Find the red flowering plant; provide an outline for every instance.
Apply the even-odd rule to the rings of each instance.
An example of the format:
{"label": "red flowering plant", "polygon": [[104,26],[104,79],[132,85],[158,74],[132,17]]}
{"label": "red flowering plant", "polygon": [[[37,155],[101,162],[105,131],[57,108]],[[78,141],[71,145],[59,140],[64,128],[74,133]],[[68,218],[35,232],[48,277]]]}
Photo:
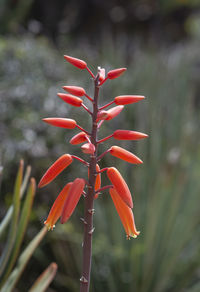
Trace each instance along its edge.
{"label": "red flowering plant", "polygon": [[[123,109],[125,105],[135,103],[144,99],[144,96],[134,95],[121,95],[114,98],[114,100],[103,106],[99,107],[99,90],[106,80],[111,80],[117,78],[125,72],[127,68],[121,68],[109,71],[105,77],[105,69],[99,67],[96,77],[88,67],[86,62],[82,60],[68,56],[64,56],[65,60],[81,70],[87,70],[92,77],[94,84],[94,98],[90,97],[82,87],[74,86],[62,86],[67,93],[58,93],[58,97],[66,103],[76,107],[83,107],[92,119],[91,128],[89,131],[82,128],[75,120],[67,118],[45,118],[43,121],[53,126],[69,129],[79,128],[80,132],[71,138],[70,143],[73,145],[84,143],[81,147],[82,152],[88,154],[90,159],[87,161],[74,155],[69,154],[65,154],[58,158],[50,168],[46,172],[39,183],[39,187],[43,187],[48,184],[76,159],[88,168],[88,179],[81,178],[77,178],[72,182],[68,182],[62,190],[55,201],[45,222],[48,229],[53,229],[59,218],[63,224],[68,221],[79,201],[82,196],[85,202],[84,217],[82,219],[84,226],[83,253],[82,270],[82,274],[80,278],[80,291],[83,292],[89,291],[92,247],[92,236],[94,229],[93,223],[94,205],[94,200],[98,198],[99,193],[108,190],[118,213],[125,230],[128,239],[131,237],[136,238],[139,234],[136,228],[132,210],[133,204],[131,193],[125,181],[119,171],[114,167],[107,167],[101,169],[99,164],[101,160],[107,153],[133,164],[141,164],[142,160],[132,153],[118,146],[113,146],[101,154],[98,154],[98,145],[111,138],[118,140],[140,140],[149,136],[140,132],[128,130],[117,130],[110,135],[98,141],[97,134],[104,121],[109,121],[116,117]],[[111,184],[101,187],[101,174],[105,171]],[[90,101],[92,106],[92,111],[84,104],[83,99],[85,97]],[[113,104],[117,105],[108,109],[107,108]]]}

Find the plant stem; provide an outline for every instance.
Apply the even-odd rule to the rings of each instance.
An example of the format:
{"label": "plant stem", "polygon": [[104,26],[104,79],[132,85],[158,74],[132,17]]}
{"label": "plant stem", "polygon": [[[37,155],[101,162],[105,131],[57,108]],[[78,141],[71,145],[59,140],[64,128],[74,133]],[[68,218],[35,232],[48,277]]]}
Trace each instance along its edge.
{"label": "plant stem", "polygon": [[83,251],[83,255],[82,274],[80,280],[80,292],[89,292],[90,282],[91,263],[92,253],[92,235],[94,230],[93,223],[94,206],[95,184],[96,175],[97,152],[97,124],[96,122],[98,110],[98,102],[99,88],[98,83],[99,75],[97,75],[94,81],[95,87],[93,106],[92,121],[92,126],[91,141],[95,148],[95,153],[91,157],[89,165],[89,184],[87,194],[85,198],[84,223],[84,228]]}

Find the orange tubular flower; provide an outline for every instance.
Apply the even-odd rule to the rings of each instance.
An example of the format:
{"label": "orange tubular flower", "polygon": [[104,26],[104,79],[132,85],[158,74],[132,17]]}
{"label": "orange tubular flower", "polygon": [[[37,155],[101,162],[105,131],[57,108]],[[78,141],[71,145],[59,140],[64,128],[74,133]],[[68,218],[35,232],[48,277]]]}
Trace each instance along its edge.
{"label": "orange tubular flower", "polygon": [[116,130],[113,134],[113,138],[117,139],[118,140],[139,140],[145,138],[149,137],[147,136],[149,135],[140,132],[127,130]]}
{"label": "orange tubular flower", "polygon": [[127,69],[125,68],[120,68],[112,70],[107,73],[107,78],[109,79],[113,79],[117,78],[124,73]]}
{"label": "orange tubular flower", "polygon": [[112,108],[107,111],[107,115],[108,115],[106,119],[104,120],[110,120],[117,116],[117,114],[118,116],[123,109],[124,107],[122,104],[121,106],[117,106]]}
{"label": "orange tubular flower", "polygon": [[48,230],[53,230],[57,221],[60,217],[61,216],[64,204],[69,193],[69,191],[72,185],[72,181],[65,186],[56,199],[50,211],[46,221],[43,223],[47,226]]}
{"label": "orange tubular flower", "polygon": [[118,96],[114,98],[114,102],[118,105],[123,105],[135,103],[144,99],[145,98],[144,96],[134,95],[120,95],[122,96]]}
{"label": "orange tubular flower", "polygon": [[[95,184],[95,191],[101,188],[101,173],[98,173],[96,177]],[[99,172],[100,170],[100,168],[98,164],[96,164],[96,171]],[[95,199],[99,198],[98,197],[98,193],[95,194]],[[89,176],[89,167],[88,169],[88,178]]]}
{"label": "orange tubular flower", "polygon": [[65,55],[64,56],[65,60],[67,61],[76,67],[80,69],[85,69],[87,67],[87,63],[84,61],[80,59]]}
{"label": "orange tubular flower", "polygon": [[65,102],[71,105],[76,107],[80,107],[83,102],[83,100],[78,97],[74,96],[70,94],[68,94],[58,93],[57,95]]}
{"label": "orange tubular flower", "polygon": [[74,86],[63,86],[62,88],[66,91],[76,96],[81,97],[85,95],[85,91],[82,87]]}
{"label": "orange tubular flower", "polygon": [[107,169],[107,175],[109,179],[110,180],[114,187],[117,191],[122,200],[131,208],[133,208],[133,203],[130,191],[125,181],[119,172],[115,167],[111,167]]}
{"label": "orange tubular flower", "polygon": [[140,164],[144,162],[143,161],[135,155],[132,153],[118,146],[112,146],[109,150],[110,154],[116,157],[126,161],[130,163],[136,164]]}
{"label": "orange tubular flower", "polygon": [[86,134],[85,132],[81,132],[77,134],[71,138],[70,143],[70,144],[75,145],[80,144],[86,141],[87,141]]}
{"label": "orange tubular flower", "polygon": [[128,207],[121,198],[116,189],[112,188],[108,190],[114,203],[116,209],[118,213],[125,230],[127,237],[128,240],[131,237],[136,238],[140,233],[141,232],[137,231],[135,224],[133,212],[132,212],[131,208]]}
{"label": "orange tubular flower", "polygon": [[83,145],[82,144],[81,148],[83,152],[83,153],[90,154],[94,154],[95,150],[95,146],[91,143],[87,143]]}
{"label": "orange tubular flower", "polygon": [[80,178],[76,178],[78,179],[75,179],[69,191],[69,193],[64,204],[64,205],[61,216],[61,222],[62,224],[66,222],[69,219],[73,212],[83,192],[83,190],[85,186],[85,180]]}
{"label": "orange tubular flower", "polygon": [[75,128],[77,124],[75,120],[71,119],[63,118],[44,118],[46,119],[41,119],[45,122],[53,126],[64,128],[71,129]]}
{"label": "orange tubular flower", "polygon": [[60,158],[55,161],[53,165],[49,168],[48,169],[43,176],[38,185],[39,188],[41,188],[48,184],[56,177],[68,166],[72,163],[73,159],[70,154],[65,154],[60,157]]}

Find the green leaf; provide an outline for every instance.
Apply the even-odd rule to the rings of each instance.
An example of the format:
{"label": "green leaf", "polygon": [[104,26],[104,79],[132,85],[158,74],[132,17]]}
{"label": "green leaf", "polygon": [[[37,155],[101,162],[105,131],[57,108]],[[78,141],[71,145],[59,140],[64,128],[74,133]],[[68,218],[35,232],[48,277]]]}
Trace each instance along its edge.
{"label": "green leaf", "polygon": [[35,282],[33,286],[32,286],[28,292],[42,292],[46,290],[52,281],[55,276],[55,275],[57,271],[57,264],[55,263],[51,263],[48,267],[39,277]]}
{"label": "green leaf", "polygon": [[[10,206],[8,210],[1,223],[0,224],[0,239],[3,234],[3,233],[8,225],[12,217],[13,211],[13,206],[14,205]],[[30,176],[31,171],[31,167],[29,166],[27,166],[25,174],[22,185],[21,184],[20,194],[20,198],[22,198],[24,194],[25,190],[27,186],[28,181]]]}
{"label": "green leaf", "polygon": [[20,191],[22,182],[23,174],[23,166],[24,164],[22,160],[21,159],[17,176],[15,183],[14,193],[13,200],[13,209],[12,220],[6,245],[1,256],[0,261],[0,276],[2,275],[6,265],[9,259],[15,241],[17,229],[19,212],[20,210]]}
{"label": "green leaf", "polygon": [[19,253],[20,247],[22,243],[27,226],[29,219],[33,202],[34,197],[35,193],[36,185],[35,180],[36,179],[32,178],[31,179],[24,204],[23,203],[23,208],[21,214],[17,230],[17,233],[14,247],[13,248],[12,253],[5,271],[4,273],[4,277],[3,278],[2,283],[4,283],[8,277],[16,261],[17,257]]}
{"label": "green leaf", "polygon": [[14,288],[22,273],[25,268],[26,265],[37,247],[38,246],[45,235],[47,231],[47,230],[46,226],[41,229],[41,230],[34,238],[29,244],[26,248],[22,253],[18,260],[16,267],[12,272],[4,285],[1,290],[1,292],[11,292]]}

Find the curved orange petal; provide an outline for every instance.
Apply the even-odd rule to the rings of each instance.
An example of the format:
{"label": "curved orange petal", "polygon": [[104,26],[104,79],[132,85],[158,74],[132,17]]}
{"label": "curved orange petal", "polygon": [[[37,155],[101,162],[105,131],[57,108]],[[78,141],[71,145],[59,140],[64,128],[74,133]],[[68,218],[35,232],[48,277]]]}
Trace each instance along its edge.
{"label": "curved orange petal", "polygon": [[132,153],[118,146],[112,146],[109,151],[111,155],[115,156],[116,157],[126,161],[130,163],[136,164],[140,164],[143,163],[142,160]]}
{"label": "curved orange petal", "polygon": [[41,179],[38,185],[39,188],[43,187],[48,184],[56,177],[68,166],[72,163],[73,159],[70,154],[64,154],[54,162],[51,166],[45,173]]}
{"label": "curved orange petal", "polygon": [[121,198],[116,189],[112,188],[109,191],[112,199],[113,201],[120,218],[123,225],[128,238],[132,237],[135,238],[140,234],[139,230],[138,232],[135,225],[134,216],[132,211],[131,208],[128,207]]}
{"label": "curved orange petal", "polygon": [[83,190],[85,186],[85,180],[80,178],[76,178],[78,179],[75,179],[71,187],[68,195],[64,204],[64,205],[61,216],[61,222],[62,224],[66,222],[69,219],[73,212],[82,194]]}
{"label": "curved orange petal", "polygon": [[60,217],[63,209],[64,204],[70,189],[72,184],[72,182],[70,182],[64,187],[56,199],[50,211],[46,221],[44,223],[47,227],[50,231],[50,229],[53,230],[57,221]]}
{"label": "curved orange petal", "polygon": [[119,172],[115,167],[111,167],[107,169],[107,175],[113,185],[117,191],[123,201],[131,208],[133,208],[133,203],[130,191],[125,181]]}

